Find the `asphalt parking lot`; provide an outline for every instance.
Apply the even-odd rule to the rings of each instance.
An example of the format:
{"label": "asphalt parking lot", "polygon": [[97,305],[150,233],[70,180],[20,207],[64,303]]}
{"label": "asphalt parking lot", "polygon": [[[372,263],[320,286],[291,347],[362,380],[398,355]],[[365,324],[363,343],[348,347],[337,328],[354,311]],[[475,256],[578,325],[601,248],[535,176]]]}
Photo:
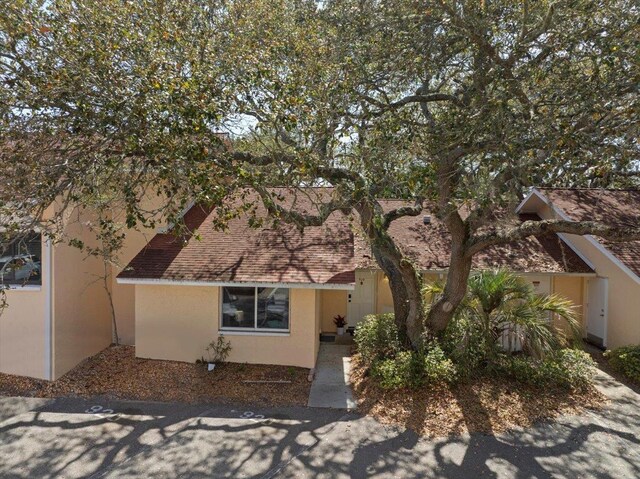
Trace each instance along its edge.
{"label": "asphalt parking lot", "polygon": [[592,412],[500,436],[480,435],[429,440],[419,438],[411,432],[383,426],[371,419],[354,413],[336,409],[235,407],[222,405],[197,405],[120,401],[98,398],[90,400],[67,398],[51,400],[19,398],[0,398],[0,478],[132,478],[136,477],[235,478],[300,478],[431,477],[464,478],[487,477],[521,478],[562,477],[571,478],[594,477],[615,479],[640,477],[640,404],[637,394],[605,376],[599,381],[613,398],[611,406],[598,413]]}

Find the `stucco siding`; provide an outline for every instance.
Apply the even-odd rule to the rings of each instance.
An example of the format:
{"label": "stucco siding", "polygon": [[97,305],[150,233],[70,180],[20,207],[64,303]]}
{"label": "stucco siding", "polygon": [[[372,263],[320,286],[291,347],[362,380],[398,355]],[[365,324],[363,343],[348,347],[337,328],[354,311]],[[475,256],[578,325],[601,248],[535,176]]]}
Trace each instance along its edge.
{"label": "stucco siding", "polygon": [[[632,344],[640,344],[640,284],[585,237],[573,235],[564,235],[567,242],[592,264],[599,277],[608,278],[609,285],[608,290],[607,347],[611,349]],[[554,214],[548,206],[539,206],[538,213],[543,219],[554,218]],[[587,295],[585,303],[588,315],[589,299]]]}
{"label": "stucco siding", "polygon": [[[118,284],[116,279],[118,274],[122,271],[122,267],[128,264],[147,244],[156,234],[156,230],[152,228],[138,228],[125,230],[125,238],[122,248],[118,253],[117,264],[112,267],[112,287],[114,307],[116,315],[121,344],[135,345],[135,296],[134,285],[126,284]],[[155,211],[166,201],[161,197],[148,194],[142,198],[141,207],[148,211]],[[126,220],[123,209],[114,213],[114,220],[122,225]],[[155,227],[160,228],[166,224],[160,217],[156,217],[157,223]]]}
{"label": "stucco siding", "polygon": [[314,343],[314,368],[315,366],[315,360],[318,356],[320,344],[320,338],[322,315],[322,308],[323,310],[321,291],[319,290],[315,290],[315,320]]}
{"label": "stucco siding", "polygon": [[376,293],[375,308],[376,314],[392,313],[394,310],[393,299],[388,279],[386,277],[383,272],[380,271],[376,273],[376,282],[375,295]]}
{"label": "stucco siding", "polygon": [[[608,290],[607,347],[612,348],[633,344],[640,344],[640,284],[635,281],[619,267],[609,259],[584,237],[568,236],[569,240],[593,263],[599,277],[608,278],[609,285]],[[587,309],[589,306],[589,300],[588,295],[586,299]]]}
{"label": "stucco siding", "polygon": [[48,377],[46,352],[47,324],[46,311],[46,296],[44,286],[39,291],[33,290],[6,291],[8,307],[0,313],[0,372],[44,379]]}
{"label": "stucco siding", "polygon": [[217,337],[217,327],[219,288],[215,287],[135,285],[136,353],[138,357],[192,362],[204,356],[207,345]]}
{"label": "stucco siding", "polygon": [[[585,312],[586,308],[585,301],[585,280],[583,277],[571,276],[553,276],[552,291],[555,294],[572,302],[579,320],[583,337],[586,333]],[[555,324],[566,329],[566,321],[555,318]]]}
{"label": "stucco siding", "polygon": [[[53,246],[53,284],[54,378],[58,378],[74,367],[85,358],[94,354],[107,347],[112,341],[112,323],[109,303],[102,279],[105,272],[102,260],[61,242]],[[66,219],[65,235],[70,238],[80,239],[87,245],[96,246],[95,234],[91,232],[84,226],[85,222],[91,220],[90,216],[76,209]]]}
{"label": "stucco siding", "polygon": [[327,333],[336,333],[336,328],[333,319],[336,315],[347,316],[347,301],[348,291],[338,290],[321,290],[319,292],[321,305],[321,331]]}
{"label": "stucco siding", "polygon": [[[218,287],[135,285],[136,335],[136,356],[141,357],[192,362],[204,355],[207,344],[218,337],[219,331],[220,297]],[[316,291],[312,289],[292,289],[290,293],[290,333],[270,336],[222,332],[233,346],[228,361],[297,366],[308,368],[314,367],[317,353]]]}

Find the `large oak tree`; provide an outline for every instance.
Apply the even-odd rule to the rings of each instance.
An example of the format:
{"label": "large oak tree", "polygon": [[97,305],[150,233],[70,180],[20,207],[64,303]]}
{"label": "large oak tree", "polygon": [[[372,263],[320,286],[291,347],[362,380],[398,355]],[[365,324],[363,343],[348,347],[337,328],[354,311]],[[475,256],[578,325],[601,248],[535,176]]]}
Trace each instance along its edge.
{"label": "large oak tree", "polygon": [[[463,297],[474,254],[488,247],[546,232],[594,234],[620,240],[640,237],[639,227],[553,220],[521,223],[495,219],[494,211],[511,209],[531,185],[638,186],[638,87],[640,83],[637,3],[630,0],[571,1],[447,0],[346,0],[317,2],[305,0],[79,0],[37,1],[17,0],[0,12],[0,130],[4,213],[27,209],[35,219],[55,197],[72,204],[125,204],[128,226],[149,222],[153,214],[141,207],[140,195],[150,190],[168,199],[160,212],[172,222],[190,199],[226,206],[223,198],[250,187],[256,190],[274,220],[292,222],[302,227],[321,224],[332,211],[352,209],[392,287],[396,320],[408,344],[416,344],[424,328],[435,334],[445,327]],[[445,289],[426,315],[420,274],[388,233],[390,224],[401,216],[420,215],[427,203],[452,234],[450,264]],[[268,186],[332,185],[336,189],[312,214],[287,210]],[[388,196],[408,199],[407,206],[385,212],[377,199]],[[230,151],[219,133],[229,131],[240,137]],[[115,227],[104,219],[105,232]]]}

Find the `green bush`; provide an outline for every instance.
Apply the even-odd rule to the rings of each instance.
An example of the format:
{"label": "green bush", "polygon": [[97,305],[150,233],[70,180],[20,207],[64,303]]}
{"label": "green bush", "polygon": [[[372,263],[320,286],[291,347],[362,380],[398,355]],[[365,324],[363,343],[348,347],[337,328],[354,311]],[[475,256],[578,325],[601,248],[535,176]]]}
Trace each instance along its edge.
{"label": "green bush", "polygon": [[442,349],[436,344],[432,344],[426,352],[420,351],[400,351],[393,359],[378,359],[373,362],[371,369],[372,376],[378,380],[381,386],[386,389],[411,388],[417,388],[426,384],[431,384],[439,382],[453,382],[456,378],[456,369],[452,361],[446,357]]}
{"label": "green bush", "polygon": [[634,382],[640,383],[640,345],[636,346],[627,346],[607,351],[603,354],[608,360],[612,367]]}
{"label": "green bush", "polygon": [[470,376],[475,373],[482,372],[487,362],[487,355],[486,351],[492,346],[486,344],[485,338],[475,322],[471,320],[465,315],[457,315],[449,324],[446,329],[442,338],[442,346],[447,356],[453,360],[462,376]]}
{"label": "green bush", "polygon": [[370,366],[374,361],[386,359],[394,358],[401,349],[397,326],[396,326],[393,314],[383,314],[379,315],[369,315],[365,317],[361,323],[357,326],[354,339],[358,350],[364,363]]}
{"label": "green bush", "polygon": [[524,355],[510,356],[503,356],[500,367],[500,371],[520,382],[534,385],[539,387],[550,386],[558,386],[576,389],[584,388],[591,383],[595,364],[589,354],[583,351],[574,349],[563,349],[551,353],[541,360]]}

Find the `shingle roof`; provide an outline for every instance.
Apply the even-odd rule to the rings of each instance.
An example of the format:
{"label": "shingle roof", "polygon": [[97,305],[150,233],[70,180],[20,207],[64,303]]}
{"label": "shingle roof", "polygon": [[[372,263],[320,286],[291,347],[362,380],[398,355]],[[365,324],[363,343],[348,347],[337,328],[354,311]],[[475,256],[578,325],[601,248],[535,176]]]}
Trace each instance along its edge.
{"label": "shingle roof", "polygon": [[[344,213],[334,212],[322,227],[308,227],[302,232],[290,225],[281,223],[276,227],[269,225],[259,228],[251,228],[248,223],[248,214],[231,220],[226,231],[217,231],[212,222],[218,213],[213,209],[195,205],[186,213],[184,220],[188,229],[194,233],[186,237],[178,238],[172,234],[157,234],[120,274],[119,278],[136,278],[165,279],[183,281],[291,283],[350,284],[354,282],[353,253],[353,236]],[[304,194],[296,198],[297,209],[307,211],[312,203]],[[255,214],[259,217],[265,217],[264,208],[258,208]]]}
{"label": "shingle roof", "polygon": [[[193,206],[184,217],[187,228],[195,233],[181,239],[169,233],[156,235],[120,274],[119,278],[155,279],[185,281],[344,284],[354,283],[354,269],[379,268],[372,256],[370,246],[353,220],[353,216],[338,211],[333,213],[323,226],[306,228],[302,233],[295,227],[282,223],[275,227],[270,224],[257,229],[248,226],[248,214],[229,221],[227,231],[217,231],[212,224],[217,212],[209,207]],[[474,264],[476,268],[506,267],[519,272],[590,273],[591,269],[567,246],[556,236],[544,238],[530,238],[519,243],[492,248],[476,256]],[[393,222],[389,231],[402,249],[422,270],[447,269],[449,256],[449,235],[444,225],[432,216],[430,225],[423,224],[423,215],[416,217],[403,217]],[[317,197],[331,194],[331,188],[305,189],[306,194],[296,195],[295,204],[298,211],[312,212],[314,201]],[[381,200],[384,209],[390,209],[407,203],[400,200]],[[265,215],[264,207],[258,207],[255,214],[260,217]],[[285,190],[281,190],[286,201],[291,202]],[[424,215],[430,215],[425,208]]]}
{"label": "shingle roof", "polygon": [[[548,198],[555,207],[559,209],[572,220],[576,221],[591,220],[613,225],[636,226],[640,223],[640,190],[588,189],[569,189],[537,188],[541,193]],[[640,276],[640,241],[613,242],[600,238],[596,239],[638,276]]]}
{"label": "shingle roof", "polygon": [[[473,267],[479,269],[502,267],[518,272],[583,273],[592,273],[591,268],[567,245],[556,234],[537,237],[531,237],[518,242],[488,248],[474,256]],[[412,259],[422,270],[437,270],[449,268],[450,236],[446,226],[425,208],[423,215],[416,217],[407,216],[394,221],[388,231],[406,255]],[[371,256],[368,246],[360,239],[360,244],[356,248],[357,268],[377,268],[375,261]],[[403,206],[406,202],[399,200],[382,200],[383,208],[388,209]],[[422,218],[426,215],[430,215],[430,225],[424,225]],[[522,217],[522,219],[540,219],[531,217]]]}

